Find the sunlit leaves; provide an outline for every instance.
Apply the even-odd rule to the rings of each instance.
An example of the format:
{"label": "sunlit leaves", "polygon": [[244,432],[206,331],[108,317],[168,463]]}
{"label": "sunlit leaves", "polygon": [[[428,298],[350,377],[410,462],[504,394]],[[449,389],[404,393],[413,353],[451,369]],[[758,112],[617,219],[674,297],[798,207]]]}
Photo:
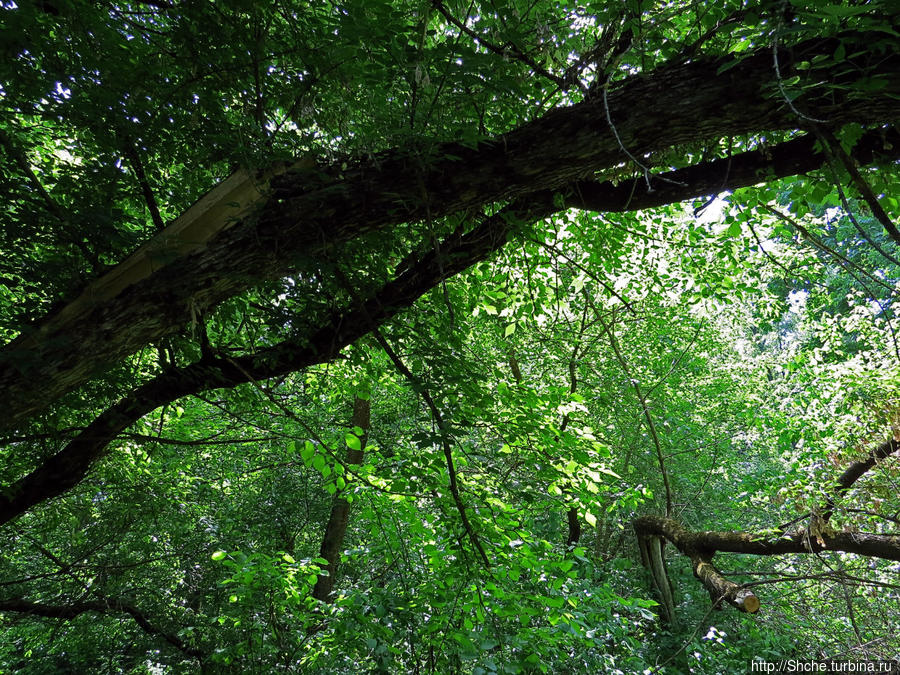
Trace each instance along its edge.
{"label": "sunlit leaves", "polygon": [[[802,587],[756,625],[730,617],[688,638],[658,631],[627,525],[634,515],[664,508],[650,418],[685,521],[720,529],[780,525],[822,502],[836,471],[896,425],[895,265],[873,246],[895,249],[842,175],[823,171],[637,214],[562,213],[548,221],[516,224],[512,241],[500,254],[432,290],[379,329],[415,377],[402,377],[374,340],[363,338],[331,364],[229,391],[208,391],[153,412],[129,430],[79,488],[19,520],[4,542],[4,582],[11,596],[69,599],[133,596],[157,623],[236,672],[358,672],[361,663],[384,672],[642,672],[687,651],[671,672],[738,672],[752,658],[792,650],[803,625],[810,649],[840,643],[843,605],[826,636],[802,610],[824,615],[833,610]],[[233,168],[311,154],[329,168],[334,157],[379,159],[387,149],[427,160],[436,143],[451,138],[466,148],[585,95],[581,85],[645,73],[664,60],[693,61],[730,53],[723,75],[748,51],[815,37],[866,26],[894,50],[886,2],[702,3],[446,2],[452,23],[433,4],[354,0],[347,3],[141,3],[3,3],[2,127],[56,206],[52,208],[9,146],[0,155],[0,277],[0,330],[6,338],[132,251],[153,232],[147,188],[167,221]],[[68,399],[13,445],[23,458],[3,466],[11,483],[151,375],[214,355],[229,360],[289,339],[306,346],[308,326],[338,326],[343,312],[427,254],[446,264],[436,243],[452,231],[467,232],[483,214],[468,211],[450,219],[424,218],[297,262],[298,272],[227,301]],[[188,672],[196,665],[170,641],[147,633],[125,616],[100,616],[98,621],[62,622],[29,615],[4,623],[0,667],[14,672],[100,672],[146,667]],[[778,143],[788,131],[750,138],[735,136],[640,156],[651,173]],[[309,596],[327,561],[316,557],[334,502],[352,502],[331,606]],[[896,470],[886,462],[868,483],[837,502],[848,522],[854,498],[874,495],[862,522],[875,530],[896,510]],[[781,83],[789,99],[820,88],[819,69],[857,58],[839,43],[832,55],[794,62]],[[624,159],[592,178],[652,191],[662,185]],[[709,622],[690,570],[672,562],[687,617]],[[896,220],[895,166],[862,171]],[[488,570],[477,561],[449,486],[452,473],[471,526],[492,562]],[[873,595],[862,626],[887,625],[893,597]],[[354,395],[372,401],[372,430],[351,426],[348,409]],[[834,131],[848,152],[864,130],[853,124]],[[566,547],[571,509],[582,532],[578,546]],[[875,78],[857,90],[864,97],[886,84]],[[801,574],[800,564],[779,562],[781,574]],[[445,422],[442,430],[423,392],[427,391]],[[347,463],[367,439],[363,464]],[[891,628],[865,644],[888,644]]]}

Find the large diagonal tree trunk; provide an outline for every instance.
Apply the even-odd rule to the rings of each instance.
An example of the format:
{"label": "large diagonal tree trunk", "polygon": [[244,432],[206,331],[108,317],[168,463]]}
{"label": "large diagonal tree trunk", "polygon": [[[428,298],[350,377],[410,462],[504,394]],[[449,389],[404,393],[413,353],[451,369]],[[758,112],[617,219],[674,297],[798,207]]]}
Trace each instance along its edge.
{"label": "large diagonal tree trunk", "polygon": [[[114,284],[106,277],[84,290],[76,304],[47,317],[0,351],[0,397],[6,409],[2,425],[9,428],[38,413],[61,396],[157,338],[178,331],[197,314],[261,282],[289,274],[302,260],[363,234],[407,222],[475,212],[490,203],[517,201],[521,212],[534,216],[547,212],[548,191],[570,193],[574,183],[626,161],[629,154],[652,164],[654,156],[674,147],[740,135],[798,128],[805,124],[779,94],[768,47],[735,63],[727,58],[672,64],[611,86],[607,96],[551,112],[504,135],[472,146],[448,142],[389,152],[360,163],[347,158],[332,165],[248,179],[261,185],[245,185],[239,210],[214,209],[196,225],[197,241],[179,239],[137,252],[144,260],[125,262]],[[900,92],[900,54],[874,52],[870,35],[849,33],[840,39],[847,53],[856,53],[852,69],[840,64],[815,69],[817,83],[792,103],[835,125],[851,122],[880,124],[892,120]],[[782,55],[782,76],[792,75],[789,62],[830,59],[839,44],[837,38],[805,41]],[[855,83],[877,81],[885,85],[864,98],[851,93]]]}
{"label": "large diagonal tree trunk", "polygon": [[[394,279],[370,295],[363,304],[340,309],[320,323],[310,326],[303,345],[290,341],[262,349],[250,355],[228,358],[208,356],[195,363],[165,372],[137,388],[98,417],[63,448],[14,483],[0,487],[0,524],[5,523],[46,500],[62,494],[80,482],[95,462],[102,458],[117,435],[153,409],[190,394],[279,376],[335,358],[344,347],[396,315],[437,284],[483,260],[505,245],[517,220],[538,220],[566,207],[611,211],[635,210],[758,183],[762,173],[773,179],[813,170],[827,161],[809,135],[775,146],[662,174],[659,187],[652,192],[636,191],[633,185],[579,182],[561,204],[550,190],[536,193],[514,203],[465,234],[457,233],[440,243],[440,257],[433,248],[420,257],[409,261]],[[854,148],[854,159],[863,164],[900,158],[900,133],[879,129],[863,136]]]}

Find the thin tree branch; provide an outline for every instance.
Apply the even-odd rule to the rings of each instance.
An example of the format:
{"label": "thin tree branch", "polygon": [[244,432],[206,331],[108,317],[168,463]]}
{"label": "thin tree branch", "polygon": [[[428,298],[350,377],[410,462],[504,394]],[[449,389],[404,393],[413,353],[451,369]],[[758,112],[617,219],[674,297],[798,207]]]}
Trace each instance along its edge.
{"label": "thin tree branch", "polygon": [[826,137],[818,127],[814,127],[815,132],[820,141],[822,147],[828,155],[828,164],[834,181],[834,185],[838,193],[841,203],[846,214],[851,223],[863,239],[885,258],[895,265],[900,266],[900,260],[886,251],[875,241],[868,234],[856,218],[839,178],[836,166],[836,160],[830,144]]}
{"label": "thin tree branch", "polygon": [[825,244],[796,221],[780,211],[766,204],[760,204],[762,208],[795,228],[812,244],[838,261],[850,276],[855,279],[872,300],[877,304],[890,332],[895,355],[900,364],[900,345],[891,319],[886,312],[884,305],[860,278],[852,271],[851,267],[855,269],[889,291],[892,298],[894,294],[894,288],[874,276],[866,270]]}
{"label": "thin tree branch", "polygon": [[156,231],[160,232],[165,229],[166,225],[163,219],[154,193],[150,185],[138,150],[127,137],[124,141],[124,151],[133,169]]}
{"label": "thin tree branch", "polygon": [[43,617],[70,620],[85,612],[93,612],[102,614],[125,613],[131,616],[142,630],[149,635],[159,637],[182,653],[202,661],[206,655],[204,651],[187,645],[176,635],[164,630],[155,624],[140,610],[131,603],[119,599],[105,598],[99,600],[83,601],[62,605],[52,605],[20,598],[0,600],[0,612],[12,612]]}
{"label": "thin tree branch", "polygon": [[467,536],[484,563],[486,569],[490,569],[490,561],[477,534],[469,521],[465,506],[460,495],[458,480],[452,452],[451,436],[442,416],[429,391],[407,367],[385,339],[377,328],[373,328],[372,334],[400,373],[408,380],[414,391],[418,392],[428,407],[440,433],[441,441],[448,473],[450,492]]}
{"label": "thin tree branch", "polygon": [[817,248],[826,253],[842,264],[842,267],[855,269],[861,274],[867,277],[893,294],[894,289],[891,285],[876,277],[856,263],[850,260],[832,248],[828,246],[797,221],[781,211],[767,204],[760,204],[760,208],[768,212],[793,227],[805,238]]}
{"label": "thin tree branch", "polygon": [[632,303],[624,299],[614,288],[592,271],[572,258],[557,247],[547,243],[538,239],[532,238],[531,241],[546,249],[553,254],[561,257],[584,273],[587,276],[598,283],[611,295],[619,300],[625,308],[634,314],[636,314]]}
{"label": "thin tree branch", "polygon": [[432,6],[439,11],[444,18],[450,23],[490,51],[503,57],[512,57],[528,66],[537,74],[542,76],[556,84],[561,90],[566,91],[573,82],[563,77],[554,74],[541,66],[514,44],[500,46],[493,43],[477,33],[455,18],[444,6],[440,0],[432,0]]}
{"label": "thin tree branch", "polygon": [[666,497],[666,517],[671,516],[673,504],[673,497],[665,462],[660,442],[652,416],[637,379],[633,377],[627,364],[619,348],[618,343],[611,328],[598,316],[598,320],[604,331],[608,336],[616,357],[626,377],[633,388],[638,399],[655,447],[656,453]]}
{"label": "thin tree branch", "polygon": [[872,189],[860,173],[853,160],[843,148],[841,144],[828,129],[819,131],[828,139],[831,151],[839,158],[854,185],[868,205],[872,213],[888,233],[895,243],[900,244],[900,231],[892,221],[878,200]]}

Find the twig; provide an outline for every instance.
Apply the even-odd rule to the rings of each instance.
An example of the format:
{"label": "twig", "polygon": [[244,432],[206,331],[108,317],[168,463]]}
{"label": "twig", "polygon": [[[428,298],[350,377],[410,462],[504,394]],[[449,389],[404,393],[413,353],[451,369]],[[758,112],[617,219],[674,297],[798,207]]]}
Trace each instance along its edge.
{"label": "twig", "polygon": [[[896,243],[900,244],[900,232],[883,208],[869,185],[859,172],[851,157],[846,152],[840,143],[829,130],[823,130],[818,132],[828,140],[829,149],[840,159],[852,182],[868,205],[873,214]],[[899,264],[896,259],[878,250],[895,264]]]}
{"label": "twig", "polygon": [[439,11],[446,20],[490,51],[504,57],[510,56],[527,65],[536,73],[550,80],[565,92],[571,84],[567,79],[554,74],[541,66],[514,44],[499,46],[486,39],[452,16],[439,0],[433,0],[432,6]]}
{"label": "twig", "polygon": [[773,207],[763,204],[761,208],[790,224],[802,234],[812,244],[838,261],[845,270],[864,290],[878,307],[890,332],[895,354],[900,363],[900,345],[892,322],[883,304],[861,279],[851,271],[851,267],[855,269],[889,291],[892,297],[894,293],[894,289],[886,283],[875,277],[858,265],[822,242],[796,221]]}
{"label": "twig", "polygon": [[[650,168],[637,159],[625,146],[612,120],[610,109],[608,103],[608,83],[602,86],[602,99],[606,120],[620,148],[627,157],[639,167],[643,170],[648,193],[654,191],[650,181],[651,175]],[[654,177],[665,182],[683,186],[687,184],[673,180],[656,174]]]}
{"label": "twig", "polygon": [[[794,270],[790,269],[778,260],[770,253],[766,250],[756,230],[748,218],[747,224],[754,238],[758,245],[760,250],[772,263],[792,277],[798,276]],[[806,279],[811,283],[826,289],[829,289],[828,285],[813,279]]]}
{"label": "twig", "polygon": [[626,300],[601,278],[557,248],[538,239],[531,239],[532,242],[563,258],[580,270],[589,277],[605,288],[609,293],[620,301],[624,307],[636,315],[637,313],[633,307],[633,303]]}
{"label": "twig", "polygon": [[64,226],[63,231],[66,235],[69,242],[77,248],[92,267],[95,272],[99,272],[102,267],[96,254],[88,248],[85,242],[76,236],[72,236],[69,231],[70,220],[62,207],[53,199],[32,169],[25,152],[17,146],[12,137],[7,134],[5,130],[0,129],[0,143],[13,158],[19,168],[26,176],[34,189],[38,193],[48,212]]}
{"label": "twig", "polygon": [[699,52],[701,47],[710,39],[716,35],[720,29],[730,24],[742,21],[748,9],[743,8],[734,12],[725,18],[718,20],[714,26],[704,33],[696,40],[682,51],[678,63],[684,63],[695,57]]}
{"label": "twig", "polygon": [[[336,464],[340,465],[345,473],[361,481],[371,488],[383,493],[419,497],[420,495],[416,493],[401,492],[386,489],[374,483],[366,476],[359,473],[352,468],[353,464],[341,459],[308,424],[291,410],[280,402],[267,390],[247,371],[238,363],[229,357],[225,357],[227,361],[242,373],[255,388],[273,405],[280,410],[290,419],[302,426],[306,431],[331,458]],[[244,473],[253,473],[255,469]]]}
{"label": "twig", "polygon": [[687,346],[683,349],[677,358],[673,362],[665,374],[652,386],[645,392],[645,396],[649,397],[656,388],[663,384],[677,367],[686,354],[693,346],[702,329],[705,325],[705,319],[699,323],[695,332]]}
{"label": "twig", "polygon": [[612,330],[599,316],[598,318],[599,323],[609,338],[616,357],[625,375],[634,389],[639,401],[651,435],[655,448],[666,496],[666,517],[670,517],[673,502],[672,492],[658,435],[644,395],[637,380],[633,377],[619,348],[618,343]]}
{"label": "twig", "polygon": [[814,131],[828,157],[828,162],[834,181],[834,187],[836,188],[844,210],[848,218],[862,238],[873,247],[876,251],[893,264],[900,266],[900,260],[889,254],[876,243],[868,234],[858,221],[857,221],[845,192],[842,186],[835,167],[835,158],[830,145],[819,128],[814,127]]}
{"label": "twig", "polygon": [[776,77],[776,82],[781,95],[791,111],[801,119],[816,123],[828,124],[828,120],[814,118],[803,113],[796,108],[792,101],[788,96],[783,83],[778,54],[779,37],[784,25],[783,15],[787,0],[782,0],[778,16],[778,20],[776,28],[773,34],[773,43],[772,47],[773,55],[773,60]]}
{"label": "twig", "polygon": [[873,275],[856,263],[850,260],[814,236],[808,229],[786,214],[767,204],[761,204],[759,207],[792,226],[805,238],[817,248],[830,255],[847,268],[851,267],[892,293],[894,292],[893,287]]}
{"label": "twig", "polygon": [[450,492],[462,522],[465,531],[469,539],[478,552],[484,563],[486,568],[490,568],[490,562],[478,536],[474,531],[468,518],[465,507],[459,492],[458,481],[450,441],[450,436],[440,412],[429,392],[407,367],[385,339],[377,328],[373,328],[372,334],[398,370],[421,396],[428,407],[440,432],[442,446],[448,471]]}

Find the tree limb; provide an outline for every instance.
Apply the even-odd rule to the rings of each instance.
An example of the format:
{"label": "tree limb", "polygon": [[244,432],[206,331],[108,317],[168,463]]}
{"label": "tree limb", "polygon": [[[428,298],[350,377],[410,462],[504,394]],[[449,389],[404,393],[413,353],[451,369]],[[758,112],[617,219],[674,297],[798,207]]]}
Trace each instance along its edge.
{"label": "tree limb", "polygon": [[187,645],[176,635],[168,632],[153,624],[142,611],[130,603],[115,599],[107,599],[91,601],[83,601],[62,605],[50,605],[19,598],[15,599],[0,600],[0,612],[11,612],[43,617],[70,620],[86,612],[93,612],[102,614],[123,613],[130,615],[144,632],[152,636],[160,637],[178,650],[187,655],[202,660],[205,656],[205,652]]}
{"label": "tree limb", "polygon": [[810,537],[807,531],[787,533],[779,537],[760,533],[701,531],[689,531],[676,520],[660,516],[642,516],[632,522],[637,534],[644,537],[652,536],[663,537],[691,560],[695,574],[707,588],[714,599],[721,598],[741,611],[753,613],[759,608],[759,599],[745,588],[726,579],[711,563],[712,557],[718,552],[738,553],[761,556],[818,553],[825,551],[836,551],[889,560],[900,561],[900,537],[858,532],[822,532],[816,537]]}
{"label": "tree limb", "polygon": [[892,221],[878,200],[872,189],[862,176],[853,160],[846,152],[841,144],[830,131],[825,130],[821,133],[828,139],[831,151],[837,155],[848,174],[853,184],[868,205],[874,216],[878,220],[895,243],[900,244],[900,231]]}
{"label": "tree limb", "polygon": [[834,510],[836,498],[848,492],[859,479],[874,467],[877,463],[900,450],[900,442],[892,438],[872,449],[865,458],[852,463],[841,475],[836,482],[835,494],[827,498],[826,507],[819,516],[826,522],[829,520]]}
{"label": "tree limb", "polygon": [[[168,259],[151,260],[152,273],[122,287],[116,295],[97,302],[87,287],[78,308],[49,315],[0,351],[0,396],[6,403],[3,425],[10,428],[45,409],[62,395],[156,339],[180,330],[193,315],[263,282],[289,274],[304,259],[373,231],[385,231],[398,225],[477,211],[490,204],[515,202],[540,193],[560,191],[591,174],[617,166],[624,157],[599,102],[590,100],[569,107],[556,109],[505,134],[476,144],[442,143],[411,150],[393,150],[362,161],[347,156],[331,166],[287,174],[272,182],[272,189],[257,202],[257,210],[236,223],[223,222],[204,245]],[[733,57],[670,64],[611,85],[606,99],[619,137],[635,158],[658,154],[683,144],[694,145],[723,137],[797,128],[797,119],[780,100],[772,97],[773,77],[768,49],[760,49],[734,64]],[[864,33],[849,33],[837,38],[807,40],[793,47],[796,58],[811,61],[820,54],[830,57],[839,44],[862,52],[852,73],[839,65],[817,69],[816,77],[841,86],[808,88],[803,105],[835,123],[882,124],[894,118],[900,89],[900,54],[867,52],[871,39]],[[884,80],[887,86],[862,98],[852,95],[855,82],[874,77]]]}
{"label": "tree limb", "polygon": [[[108,452],[107,447],[120,433],[150,411],[187,395],[280,376],[335,358],[343,348],[412,305],[421,295],[443,281],[488,258],[506,244],[517,222],[534,222],[553,214],[564,206],[555,202],[553,192],[548,190],[511,203],[495,215],[485,218],[467,233],[456,232],[440,244],[442,263],[433,247],[420,256],[406,260],[393,278],[360,306],[356,303],[336,311],[311,329],[304,344],[289,341],[235,359],[209,358],[179,369],[173,368],[140,386],[102,414],[60,450],[22,478],[0,489],[0,525],[44,501],[62,494],[80,482],[94,464]],[[711,186],[724,191],[757,183],[766,158],[762,151],[750,151],[725,160],[716,160],[669,173],[685,185],[666,184],[654,192],[633,193],[611,183],[577,183],[567,188],[567,206],[608,210],[638,209],[659,206],[661,194],[674,203],[708,193]],[[784,177],[798,171],[810,171],[824,164],[825,154],[812,152],[812,140],[805,136],[770,149],[773,167],[768,177]],[[881,132],[865,135],[856,148],[861,162],[900,156],[900,141],[884,152]],[[725,173],[725,163],[730,162],[730,169]],[[891,129],[889,140],[897,133]]]}
{"label": "tree limb", "polygon": [[828,550],[845,552],[890,560],[900,560],[900,536],[854,532],[834,532],[827,525],[835,506],[835,499],[852,488],[855,483],[881,460],[900,450],[900,442],[891,439],[872,449],[864,459],[852,463],[836,481],[835,495],[829,497],[822,512],[812,517],[816,520],[809,527],[779,536],[759,533],[725,532],[690,532],[672,518],[656,516],[641,516],[632,523],[640,543],[649,537],[663,537],[675,545],[679,551],[691,560],[695,575],[709,591],[714,603],[723,600],[742,611],[752,613],[759,609],[759,599],[745,587],[729,581],[712,564],[711,560],[717,552],[727,552],[757,555],[775,555],[793,553],[817,553]]}

